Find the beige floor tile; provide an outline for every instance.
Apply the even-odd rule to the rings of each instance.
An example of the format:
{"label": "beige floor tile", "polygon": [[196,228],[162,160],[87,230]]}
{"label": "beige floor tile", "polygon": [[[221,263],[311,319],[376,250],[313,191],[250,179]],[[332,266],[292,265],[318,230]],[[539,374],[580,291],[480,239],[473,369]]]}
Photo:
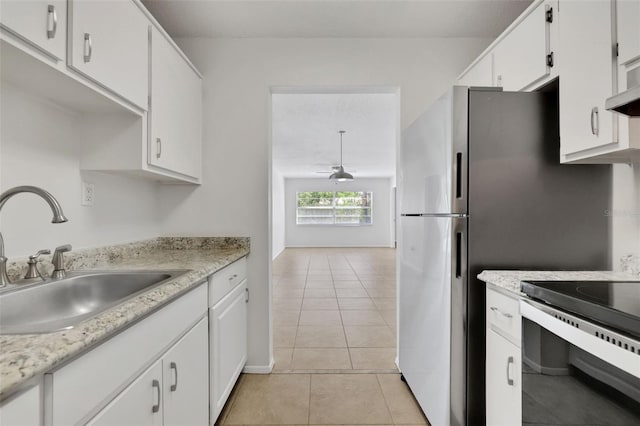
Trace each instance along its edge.
{"label": "beige floor tile", "polygon": [[346,334],[349,347],[362,347],[366,348],[383,347],[389,347],[394,348],[396,345],[396,340],[392,332],[388,326],[345,326],[345,334]]}
{"label": "beige floor tile", "polygon": [[395,310],[396,308],[396,299],[394,298],[372,298],[373,301],[379,310]]}
{"label": "beige floor tile", "polygon": [[329,370],[349,370],[352,368],[348,349],[334,349],[314,348],[310,349],[304,348],[295,348],[293,354],[291,365],[291,369],[300,370],[320,370],[324,369]]}
{"label": "beige floor tile", "polygon": [[304,298],[336,298],[336,291],[332,288],[306,288],[304,294]]}
{"label": "beige floor tile", "polygon": [[324,288],[333,289],[334,285],[332,280],[311,280],[306,282],[306,288],[309,289],[313,289],[317,288],[320,289]]}
{"label": "beige floor tile", "polygon": [[287,310],[300,310],[302,305],[302,298],[274,298],[272,301],[272,306],[274,311]]}
{"label": "beige floor tile", "polygon": [[397,328],[397,314],[396,310],[380,310],[379,312],[385,321],[387,325],[393,329]]}
{"label": "beige floor tile", "polygon": [[302,310],[300,317],[299,325],[304,326],[342,326],[343,324],[341,318],[340,311],[336,310]]}
{"label": "beige floor tile", "polygon": [[345,274],[332,274],[332,277],[334,281],[349,281],[358,280],[358,276],[354,273],[350,273]]}
{"label": "beige floor tile", "polygon": [[397,370],[395,362],[396,352],[396,348],[349,348],[353,368],[357,370]]}
{"label": "beige floor tile", "polygon": [[274,348],[290,348],[294,347],[295,339],[297,331],[297,327],[293,326],[285,326],[275,327],[275,325],[273,329],[274,337]]}
{"label": "beige floor tile", "polygon": [[270,375],[246,375],[241,384],[234,402],[224,424],[234,425],[261,424],[304,424],[308,423],[309,410],[310,376],[306,374],[272,374]]}
{"label": "beige floor tile", "polygon": [[337,299],[335,298],[304,298],[302,305],[302,310],[337,310],[338,306]]}
{"label": "beige floor tile", "polygon": [[293,354],[293,348],[274,348],[274,372],[285,370],[290,370],[291,362]]}
{"label": "beige floor tile", "polygon": [[297,326],[299,322],[300,311],[296,310],[292,311],[280,310],[274,310],[273,315],[273,323],[274,327],[285,326]]}
{"label": "beige floor tile", "polygon": [[338,303],[341,310],[375,310],[376,306],[370,298],[338,298]]}
{"label": "beige floor tile", "polygon": [[245,374],[241,374],[234,386],[221,412],[216,420],[215,425],[218,426],[224,424],[225,421],[232,406],[239,389],[240,385],[244,378]]}
{"label": "beige floor tile", "polygon": [[299,326],[298,328],[294,348],[342,348],[347,346],[346,343],[343,327],[306,326]]}
{"label": "beige floor tile", "polygon": [[394,288],[382,288],[378,287],[376,288],[367,288],[367,292],[369,296],[369,297],[376,298],[395,298],[396,296],[396,289]]}
{"label": "beige floor tile", "polygon": [[302,298],[304,295],[304,288],[295,288],[279,287],[275,287],[273,291],[273,298]]}
{"label": "beige floor tile", "polygon": [[368,293],[362,288],[336,288],[337,297],[344,298],[364,298],[369,297]]}
{"label": "beige floor tile", "polygon": [[363,289],[362,285],[359,281],[355,280],[352,280],[348,281],[336,281],[333,286],[337,289]]}
{"label": "beige floor tile", "polygon": [[380,313],[376,310],[344,310],[341,315],[342,317],[342,321],[345,326],[366,326],[387,325]]}
{"label": "beige floor tile", "polygon": [[394,423],[385,402],[379,383],[374,375],[364,374],[319,374],[312,376],[311,383],[310,406],[309,423],[314,424],[389,424]]}
{"label": "beige floor tile", "polygon": [[284,278],[280,280],[279,281],[276,285],[277,288],[304,288],[306,284],[305,280],[304,278],[298,279],[284,279]]}
{"label": "beige floor tile", "polygon": [[377,376],[388,407],[390,411],[395,424],[427,424],[427,421],[420,408],[410,391],[407,385],[401,381],[399,374],[379,374]]}

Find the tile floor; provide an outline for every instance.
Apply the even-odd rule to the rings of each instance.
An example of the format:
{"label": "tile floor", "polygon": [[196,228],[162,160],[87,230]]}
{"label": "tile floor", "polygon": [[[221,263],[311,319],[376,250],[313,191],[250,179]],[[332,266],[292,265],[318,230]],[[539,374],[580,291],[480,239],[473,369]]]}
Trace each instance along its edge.
{"label": "tile floor", "polygon": [[217,423],[226,425],[327,424],[353,425],[394,424],[413,425],[428,424],[411,393],[402,381],[395,365],[396,337],[395,250],[382,248],[352,249],[286,249],[273,263],[274,372],[270,375],[242,375]]}

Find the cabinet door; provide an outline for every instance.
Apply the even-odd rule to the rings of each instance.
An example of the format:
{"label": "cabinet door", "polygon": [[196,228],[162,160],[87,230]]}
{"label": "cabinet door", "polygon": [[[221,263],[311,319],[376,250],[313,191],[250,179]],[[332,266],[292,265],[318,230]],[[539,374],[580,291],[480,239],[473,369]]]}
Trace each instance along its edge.
{"label": "cabinet door", "polygon": [[158,360],[92,419],[86,425],[91,426],[112,426],[127,425],[146,426],[150,425],[159,426],[163,424],[162,381],[162,361]]}
{"label": "cabinet door", "polygon": [[201,79],[179,53],[157,29],[153,28],[151,32],[151,67],[150,71],[151,89],[150,105],[148,163],[154,166],[199,179],[201,172],[201,122],[202,108]]}
{"label": "cabinet door", "polygon": [[37,385],[4,403],[0,407],[0,425],[15,426],[41,426],[43,418],[41,396],[42,390],[41,386]]}
{"label": "cabinet door", "polygon": [[548,3],[541,4],[528,15],[509,33],[498,43],[494,50],[495,85],[511,91],[518,91],[548,76],[551,69],[547,62],[547,56],[550,52],[550,24],[546,18],[546,10],[554,6]]}
{"label": "cabinet door", "polygon": [[208,318],[204,318],[195,326],[177,343],[169,350],[163,358],[163,378],[164,426],[189,426],[206,425],[208,421],[208,395],[209,379],[207,374],[209,361],[208,356]]}
{"label": "cabinet door", "polygon": [[618,61],[620,65],[625,65],[637,59],[640,59],[640,0],[617,0],[617,30],[619,50]]}
{"label": "cabinet door", "polygon": [[66,48],[66,31],[67,13],[66,0],[2,0],[0,14],[0,26],[57,60],[64,60]]}
{"label": "cabinet door", "polygon": [[559,90],[561,154],[565,156],[589,149],[615,143],[613,131],[614,115],[605,109],[605,100],[614,93],[613,78],[614,53],[612,38],[612,0],[577,0],[562,3],[559,13],[559,53],[562,57],[559,63],[561,77]]}
{"label": "cabinet door", "polygon": [[460,78],[458,82],[458,85],[488,87],[493,85],[493,54],[491,51],[479,61]]}
{"label": "cabinet door", "polygon": [[68,64],[72,68],[143,109],[147,109],[148,87],[148,33],[150,24],[144,14],[133,1],[125,0],[114,1],[110,0],[70,0],[69,51]]}
{"label": "cabinet door", "polygon": [[210,329],[211,401],[210,405],[211,415],[210,423],[214,423],[225,403],[246,361],[247,348],[246,280],[211,309],[210,316]]}
{"label": "cabinet door", "polygon": [[522,411],[521,393],[522,389],[521,376],[521,354],[520,349],[492,330],[488,328],[486,342],[486,426],[521,425]]}

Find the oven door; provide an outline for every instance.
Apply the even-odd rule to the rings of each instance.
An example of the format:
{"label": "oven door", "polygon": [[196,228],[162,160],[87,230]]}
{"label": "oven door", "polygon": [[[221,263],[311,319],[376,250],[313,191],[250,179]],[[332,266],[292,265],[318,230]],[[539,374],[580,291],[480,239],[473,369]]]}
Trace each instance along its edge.
{"label": "oven door", "polygon": [[522,317],[522,425],[640,425],[640,342],[582,319],[539,303],[526,299],[520,302]]}

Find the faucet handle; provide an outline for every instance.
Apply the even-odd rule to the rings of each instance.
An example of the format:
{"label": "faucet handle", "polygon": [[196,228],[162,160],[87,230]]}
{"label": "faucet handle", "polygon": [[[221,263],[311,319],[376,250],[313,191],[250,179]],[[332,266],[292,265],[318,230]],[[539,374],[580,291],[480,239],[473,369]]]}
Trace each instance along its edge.
{"label": "faucet handle", "polygon": [[48,249],[41,249],[43,250],[39,250],[36,254],[29,256],[29,262],[27,263],[33,263],[37,262],[38,257],[45,254],[47,255],[51,253],[52,252]]}
{"label": "faucet handle", "polygon": [[28,269],[26,274],[23,280],[28,280],[39,279],[44,280],[37,267],[38,257],[44,254],[49,254],[51,253],[49,249],[42,249],[44,250],[39,250],[36,254],[29,256],[28,265]]}
{"label": "faucet handle", "polygon": [[66,271],[65,269],[63,253],[68,252],[72,250],[72,246],[70,244],[66,244],[58,247],[55,249],[52,261],[54,267],[54,271],[52,273],[51,277],[57,279],[64,278],[66,275]]}

